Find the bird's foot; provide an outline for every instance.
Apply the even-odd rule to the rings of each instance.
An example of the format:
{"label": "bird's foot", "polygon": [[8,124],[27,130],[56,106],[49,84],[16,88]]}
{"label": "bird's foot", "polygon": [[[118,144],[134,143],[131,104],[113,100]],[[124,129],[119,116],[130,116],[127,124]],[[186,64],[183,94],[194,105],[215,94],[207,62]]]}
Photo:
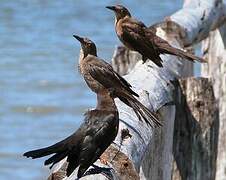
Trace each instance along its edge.
{"label": "bird's foot", "polygon": [[141,64],[144,64],[147,60],[148,58],[144,56],[142,56],[142,59],[143,63]]}
{"label": "bird's foot", "polygon": [[148,67],[153,69],[153,66],[149,65],[147,65]]}
{"label": "bird's foot", "polygon": [[100,167],[96,165],[92,164],[93,168],[89,169],[85,174],[86,175],[101,174],[104,175],[107,179],[111,180],[114,179],[112,180],[116,179],[115,176],[114,171],[113,173],[112,168]]}

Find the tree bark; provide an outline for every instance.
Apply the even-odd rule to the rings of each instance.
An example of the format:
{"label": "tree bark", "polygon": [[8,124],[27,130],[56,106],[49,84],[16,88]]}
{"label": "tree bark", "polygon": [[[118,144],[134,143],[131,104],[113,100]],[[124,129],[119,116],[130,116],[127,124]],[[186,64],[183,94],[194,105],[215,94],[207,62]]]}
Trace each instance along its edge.
{"label": "tree bark", "polygon": [[174,14],[170,17],[170,20],[178,24],[183,30],[180,34],[181,34],[181,38],[185,46],[189,46],[199,42],[203,40],[209,36],[209,32],[214,30],[221,26],[225,21],[226,19],[226,1],[224,0],[186,0],[183,8]]}
{"label": "tree bark", "polygon": [[210,33],[209,37],[203,42],[202,46],[202,50],[205,57],[208,61],[208,64],[202,66],[202,75],[211,78],[213,82],[214,92],[215,97],[218,101],[219,110],[220,126],[219,133],[218,152],[217,165],[216,180],[225,180],[226,174],[226,137],[226,82],[226,23],[225,25],[218,29]]}
{"label": "tree bark", "polygon": [[176,82],[177,86],[175,93],[176,103],[176,114],[174,130],[174,134],[173,153],[175,162],[174,165],[173,176],[172,180],[214,180],[215,178],[216,167],[217,149],[218,136],[219,128],[219,123],[218,108],[217,103],[215,99],[211,81],[209,79],[201,78],[188,78]]}

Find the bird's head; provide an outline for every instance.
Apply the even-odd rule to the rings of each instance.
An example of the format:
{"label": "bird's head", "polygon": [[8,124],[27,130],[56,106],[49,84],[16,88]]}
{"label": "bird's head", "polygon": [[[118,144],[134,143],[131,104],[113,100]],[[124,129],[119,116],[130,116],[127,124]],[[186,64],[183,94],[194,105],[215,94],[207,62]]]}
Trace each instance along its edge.
{"label": "bird's head", "polygon": [[96,46],[94,42],[87,38],[85,38],[75,35],[72,36],[75,38],[80,42],[84,56],[84,58],[88,55],[90,54],[91,55],[97,56],[97,51]]}
{"label": "bird's head", "polygon": [[121,5],[117,5],[113,6],[107,6],[105,7],[113,11],[114,11],[116,18],[117,21],[127,16],[131,17],[131,15],[128,9]]}

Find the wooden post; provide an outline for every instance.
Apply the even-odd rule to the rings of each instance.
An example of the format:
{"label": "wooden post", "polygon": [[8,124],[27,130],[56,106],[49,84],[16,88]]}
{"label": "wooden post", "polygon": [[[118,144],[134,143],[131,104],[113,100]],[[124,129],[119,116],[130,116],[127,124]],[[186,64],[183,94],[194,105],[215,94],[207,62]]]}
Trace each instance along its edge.
{"label": "wooden post", "polygon": [[173,152],[175,163],[174,162],[173,180],[203,180],[201,179],[210,180],[214,180],[215,178],[216,167],[217,149],[218,136],[219,128],[219,123],[218,108],[217,103],[215,99],[211,81],[209,79],[201,78],[187,78],[177,82],[177,88],[175,93],[176,103],[176,116],[174,130],[174,139]]}
{"label": "wooden post", "polygon": [[202,66],[202,75],[211,78],[213,83],[214,90],[214,94],[217,100],[218,100],[220,121],[219,138],[218,147],[217,170],[216,176],[216,180],[225,180],[226,176],[226,23],[225,25],[218,29],[210,33],[209,37],[203,42],[202,46],[202,50],[205,57],[208,61],[208,64]]}

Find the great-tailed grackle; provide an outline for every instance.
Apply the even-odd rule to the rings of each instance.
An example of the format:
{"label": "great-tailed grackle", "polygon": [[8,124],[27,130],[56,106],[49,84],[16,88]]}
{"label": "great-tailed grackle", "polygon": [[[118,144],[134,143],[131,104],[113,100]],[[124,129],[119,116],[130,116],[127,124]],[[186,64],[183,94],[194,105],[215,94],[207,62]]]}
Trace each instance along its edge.
{"label": "great-tailed grackle", "polygon": [[140,120],[143,118],[145,122],[153,127],[154,125],[160,126],[161,124],[158,119],[157,116],[135,98],[134,96],[139,97],[137,93],[136,93],[131,89],[131,85],[122,77],[118,73],[113,70],[112,66],[103,60],[98,57],[97,54],[96,45],[91,40],[87,38],[83,38],[76,35],[73,36],[81,43],[81,47],[79,62],[79,69],[87,84],[91,90],[98,94],[109,92],[114,92],[115,97],[117,97],[122,101],[133,109],[137,116]]}
{"label": "great-tailed grackle", "polygon": [[30,151],[23,154],[27,157],[32,157],[33,159],[43,157],[49,155],[53,155],[48,159],[43,163],[46,165],[52,164],[52,166],[60,161],[66,157],[68,164],[66,172],[67,176],[70,176],[73,171],[79,166],[78,175],[77,173],[78,178],[82,177],[86,170],[95,162],[114,140],[118,132],[119,118],[118,112],[113,99],[107,94],[97,95],[98,103],[96,109],[88,111],[85,115],[85,119],[83,124],[79,128],[76,132],[67,138],[51,146],[44,148],[36,150]]}
{"label": "great-tailed grackle", "polygon": [[146,62],[147,58],[154,62],[157,66],[162,67],[162,60],[160,56],[160,54],[169,54],[179,56],[179,57],[187,59],[193,62],[195,60],[199,61],[200,62],[207,62],[202,58],[198,57],[192,54],[176,48],[171,46],[169,43],[158,36],[154,34],[154,32],[146,27],[144,23],[133,18],[128,10],[128,9],[121,5],[118,5],[114,6],[107,6],[106,8],[110,9],[110,10],[114,11],[115,15],[115,30],[117,35],[120,40],[125,46],[131,50],[133,50],[139,52],[142,56],[143,62]]}

